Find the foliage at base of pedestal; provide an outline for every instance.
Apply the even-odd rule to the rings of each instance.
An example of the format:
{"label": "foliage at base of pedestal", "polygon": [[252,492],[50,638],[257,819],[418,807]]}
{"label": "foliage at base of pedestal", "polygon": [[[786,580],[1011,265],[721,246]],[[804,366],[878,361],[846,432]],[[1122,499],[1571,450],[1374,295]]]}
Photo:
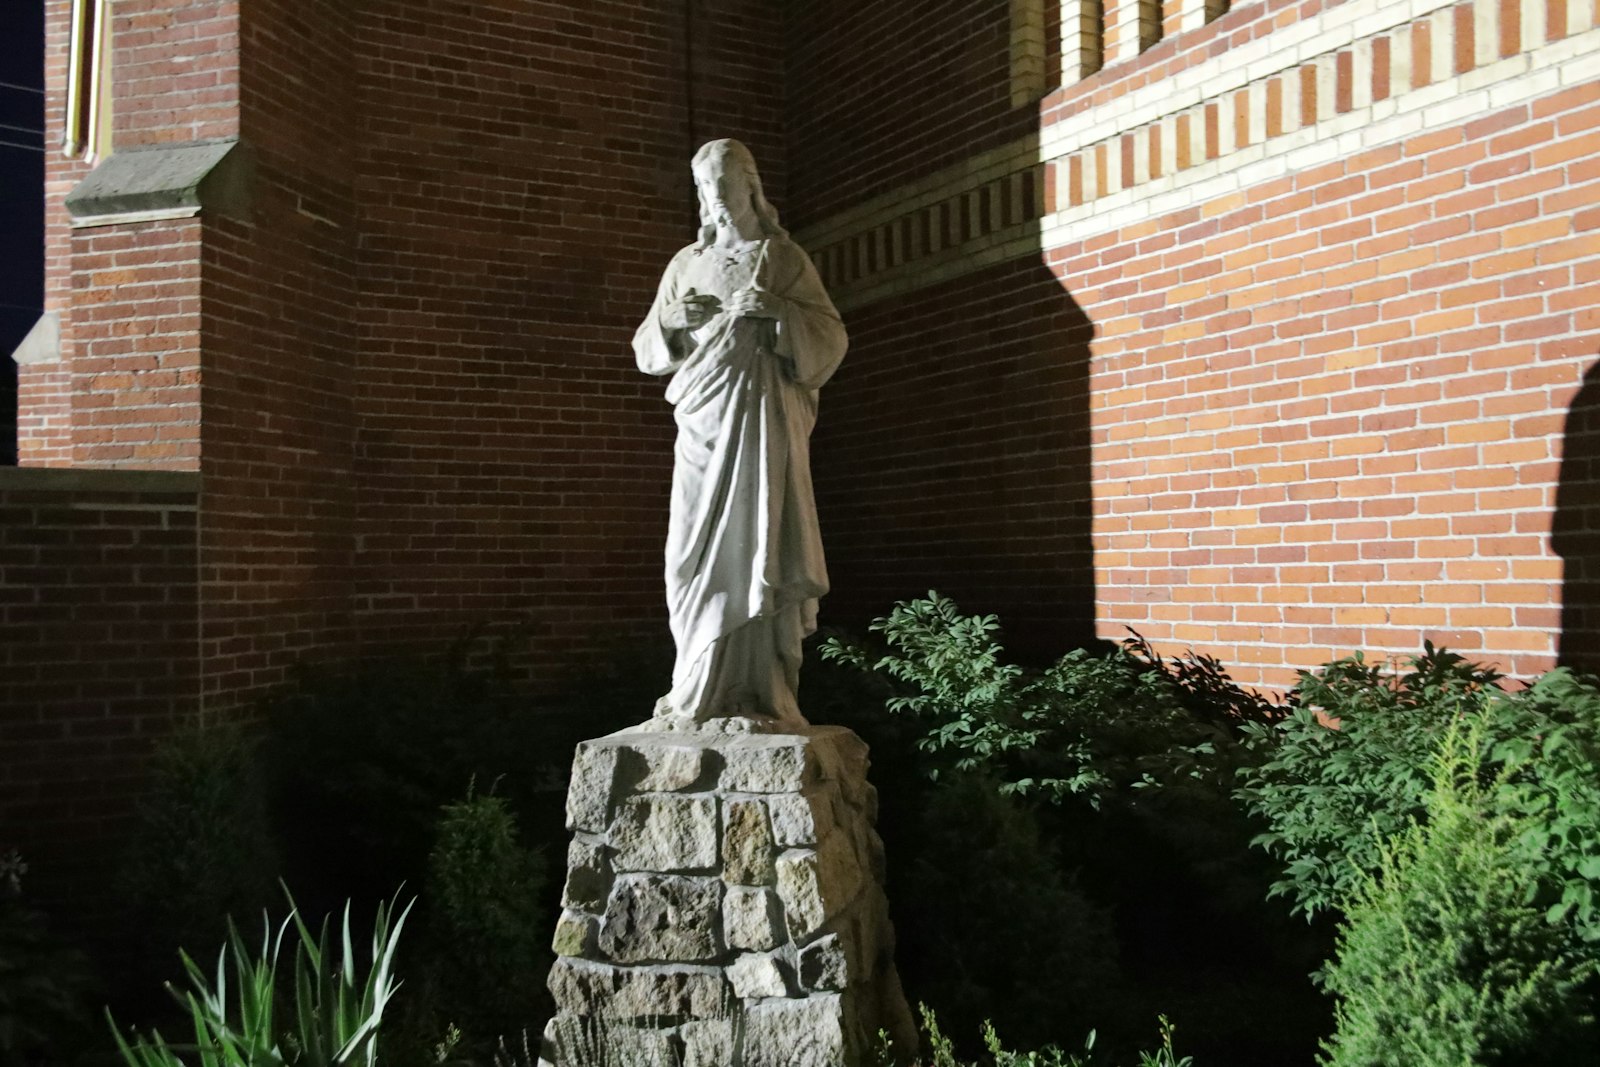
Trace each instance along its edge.
{"label": "foliage at base of pedestal", "polygon": [[437,824],[423,889],[424,921],[416,960],[417,988],[409,998],[413,1030],[422,1025],[440,1033],[454,1028],[453,1054],[489,1054],[502,1034],[512,1033],[549,1008],[545,987],[550,925],[545,891],[549,878],[545,854],[522,843],[519,824],[506,799],[473,791],[462,800],[444,806]]}
{"label": "foliage at base of pedestal", "polygon": [[[1429,848],[1433,767],[1445,739],[1464,728],[1482,808],[1520,859],[1511,895],[1484,896],[1478,871],[1456,870],[1456,882],[1427,896],[1458,909],[1425,929],[1399,928],[1427,957],[1437,966],[1459,947],[1448,929],[1510,930],[1574,974],[1592,975],[1600,940],[1600,687],[1565,670],[1554,670],[1523,690],[1506,691],[1495,672],[1431,645],[1401,671],[1354,656],[1311,671],[1281,703],[1245,694],[1213,660],[1193,655],[1166,661],[1142,638],[1107,653],[1071,652],[1046,669],[1008,663],[992,616],[968,616],[936,593],[904,604],[874,624],[887,648],[834,640],[824,655],[869,672],[884,692],[892,724],[877,736],[914,742],[936,787],[988,780],[999,794],[1042,801],[1025,812],[1047,831],[1031,849],[1075,873],[1090,902],[1114,912],[1125,981],[1113,995],[1121,1003],[1154,993],[1211,1054],[1244,1060],[1241,1045],[1261,1032],[1238,1021],[1285,1019],[1265,1004],[1297,983],[1281,970],[1299,959],[1302,976],[1358,955],[1348,933],[1338,956],[1322,935],[1349,908],[1373,909],[1406,882],[1391,866],[1421,871]],[[1426,1061],[1476,1067],[1549,1062],[1566,1041],[1552,1024],[1526,1057],[1485,1048]],[[1426,1004],[1452,1003],[1455,1017],[1471,1013],[1448,989],[1392,991],[1377,983],[1357,1001],[1383,1006],[1397,999],[1426,1028]],[[1559,999],[1569,1020],[1595,1013],[1600,979],[1589,977],[1555,992],[1529,988],[1529,1003]],[[1240,958],[1259,950],[1253,987],[1210,981],[1219,960]],[[984,849],[950,835],[938,860],[965,871]],[[1314,922],[1296,935],[1284,913],[1261,904],[1269,889]],[[1478,954],[1515,971],[1518,950],[1509,942]],[[1338,1065],[1421,1063],[1415,1058],[1375,1059],[1370,1051]],[[1301,1026],[1314,1025],[1321,1010],[1296,993]],[[891,854],[925,829],[898,837],[886,828]],[[1062,987],[1061,974],[1034,973],[1040,986]],[[1003,938],[1024,945],[1032,931],[1019,925]],[[914,920],[900,925],[909,941],[927,934]],[[1235,944],[1213,936],[1228,929]]]}
{"label": "foliage at base of pedestal", "polygon": [[[1080,1051],[1070,1051],[1054,1045],[1027,1051],[1015,1051],[1007,1049],[993,1024],[986,1021],[981,1028],[981,1040],[989,1061],[983,1067],[1058,1067],[1114,1067],[1114,1061],[1096,1055],[1097,1033],[1090,1030]],[[880,1034],[875,1054],[875,1067],[980,1067],[977,1062],[960,1060],[954,1042],[943,1032],[935,1012],[924,1003],[919,1008],[926,1057],[911,1064],[901,1057],[886,1034]],[[1139,1051],[1135,1067],[1194,1067],[1193,1057],[1179,1057],[1174,1050],[1175,1028],[1164,1015],[1159,1020],[1159,1046],[1153,1051]]]}
{"label": "foliage at base of pedestal", "polygon": [[[964,616],[955,604],[935,594],[903,605],[874,625],[884,645],[834,638],[808,684],[846,686],[833,662],[860,669],[858,694],[875,690],[887,716],[852,711],[866,696],[820,700],[873,744],[891,872],[890,892],[909,992],[949,1012],[957,1034],[973,1033],[987,1016],[1014,1039],[1035,1044],[1096,1025],[1110,1050],[1131,1054],[1145,1019],[1162,1009],[1180,1012],[1186,1027],[1236,1063],[1281,1063],[1284,1049],[1313,1045],[1325,1013],[1305,974],[1319,962],[1322,935],[1260,904],[1275,869],[1247,846],[1254,830],[1231,796],[1236,771],[1247,757],[1241,724],[1280,720],[1284,709],[1235,685],[1219,663],[1196,655],[1168,660],[1137,638],[1119,647],[1070,652],[1045,668],[1009,662],[994,617]],[[1028,900],[1030,885],[1050,903]],[[1072,944],[1076,931],[1099,935]]]}

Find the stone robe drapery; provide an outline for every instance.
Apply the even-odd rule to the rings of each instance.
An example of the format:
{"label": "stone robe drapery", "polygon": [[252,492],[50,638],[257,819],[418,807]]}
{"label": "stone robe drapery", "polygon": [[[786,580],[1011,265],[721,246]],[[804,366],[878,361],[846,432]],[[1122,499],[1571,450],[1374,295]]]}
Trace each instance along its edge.
{"label": "stone robe drapery", "polygon": [[[829,589],[809,467],[809,437],[816,419],[818,390],[840,365],[847,343],[843,325],[806,254],[788,238],[773,236],[739,258],[719,248],[689,246],[676,255],[662,278],[654,305],[633,339],[639,369],[649,374],[674,376],[666,392],[677,426],[665,574],[670,623],[677,649],[672,688],[657,709],[657,716],[699,722],[740,713],[803,721],[795,700],[802,638],[815,630],[817,600]],[[695,329],[675,330],[663,326],[663,311],[689,291],[717,297],[723,304],[747,284],[779,298],[776,319],[718,313]]]}

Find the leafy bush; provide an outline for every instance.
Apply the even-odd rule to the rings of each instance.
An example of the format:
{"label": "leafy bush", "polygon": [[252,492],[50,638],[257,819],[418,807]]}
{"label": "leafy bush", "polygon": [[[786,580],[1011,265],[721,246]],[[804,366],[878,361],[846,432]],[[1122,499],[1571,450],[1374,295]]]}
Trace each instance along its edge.
{"label": "leafy bush", "polygon": [[[328,904],[349,894],[376,895],[425,871],[440,807],[457,798],[468,780],[494,781],[532,840],[564,838],[560,798],[576,741],[622,725],[603,697],[596,697],[601,709],[570,715],[533,702],[508,665],[507,640],[489,640],[468,633],[442,654],[302,671],[266,708],[274,817],[287,847],[286,874],[308,899]],[[648,704],[633,710],[634,722],[648,716]]]}
{"label": "leafy bush", "polygon": [[1489,749],[1489,764],[1502,784],[1495,794],[1497,809],[1515,819],[1526,847],[1544,860],[1540,899],[1549,902],[1548,919],[1569,925],[1578,937],[1600,950],[1600,688],[1561,667],[1542,676],[1531,688],[1514,697],[1496,697],[1495,707],[1498,738]]}
{"label": "leafy bush", "polygon": [[936,758],[933,770],[982,771],[996,778],[1003,792],[1040,797],[1056,804],[1076,796],[1094,807],[1128,787],[1176,784],[1186,780],[1216,786],[1231,780],[1240,726],[1246,722],[1269,723],[1280,717],[1276,707],[1235,687],[1214,660],[1190,656],[1169,667],[1140,637],[1104,656],[1076,649],[1045,670],[1029,670],[1004,659],[995,616],[964,616],[954,602],[931,591],[926,599],[899,603],[870,629],[883,634],[888,650],[876,655],[861,644],[837,638],[823,644],[822,657],[884,674],[910,687],[887,701],[892,711],[914,714],[928,724],[918,746]]}
{"label": "leafy bush", "polygon": [[[1252,755],[1243,745],[1243,725],[1281,720],[1285,709],[1238,687],[1215,660],[1192,655],[1166,660],[1138,636],[1109,651],[1073,651],[1042,670],[1007,662],[994,617],[964,615],[954,603],[934,593],[901,605],[873,624],[886,648],[835,635],[824,644],[824,670],[807,675],[807,713],[816,716],[815,683],[823,678],[826,714],[859,730],[874,748],[874,777],[889,775],[882,815],[903,974],[914,994],[965,1012],[956,1032],[972,1032],[987,1014],[1005,1031],[1034,1042],[1098,1017],[1115,1052],[1129,1047],[1133,1032],[1157,1005],[1177,1005],[1199,1045],[1238,1064],[1279,1063],[1324,1032],[1326,1006],[1305,975],[1324,956],[1327,931],[1294,925],[1285,914],[1262,914],[1261,901],[1275,869],[1248,845],[1254,829],[1232,797],[1236,771]],[[1076,956],[1039,943],[1038,912],[1017,900],[1031,881],[1056,897],[1046,907],[1072,934],[1080,923],[1101,931],[1090,953]],[[854,668],[864,680],[853,693],[826,692],[839,665]],[[936,784],[932,790],[903,775],[915,756]],[[1022,804],[1003,817],[990,813],[998,793]],[[995,960],[998,973],[965,971],[983,960]],[[872,701],[889,710],[875,718],[859,707]],[[956,789],[943,804],[936,799],[946,786]]]}
{"label": "leafy bush", "polygon": [[152,758],[150,790],[138,807],[136,824],[114,881],[129,912],[128,922],[145,960],[169,960],[180,945],[216,943],[226,936],[226,916],[253,914],[272,899],[278,854],[266,812],[256,743],[239,726],[195,722],[181,727],[157,746]]}
{"label": "leafy bush", "polygon": [[1238,799],[1268,827],[1254,840],[1285,867],[1271,892],[1290,897],[1294,910],[1305,915],[1338,910],[1379,867],[1385,842],[1425,818],[1432,763],[1443,737],[1465,722],[1482,750],[1475,756],[1497,809],[1516,816],[1518,829],[1543,858],[1537,895],[1549,905],[1551,921],[1569,922],[1581,939],[1599,940],[1600,832],[1600,690],[1563,669],[1552,671],[1522,693],[1506,693],[1497,686],[1498,674],[1429,645],[1404,673],[1365,663],[1358,655],[1302,676],[1293,713],[1281,723],[1248,725],[1248,744],[1260,762],[1242,768]]}
{"label": "leafy bush", "polygon": [[[274,934],[264,916],[261,947],[252,954],[232,922],[212,978],[186,953],[179,951],[191,988],[183,993],[168,987],[185,1010],[196,1039],[194,1045],[169,1045],[158,1032],[147,1038],[135,1035],[130,1043],[111,1023],[117,1048],[128,1067],[343,1067],[377,1067],[379,1035],[385,1012],[398,984],[391,971],[396,943],[412,905],[395,914],[393,905],[378,905],[364,977],[353,948],[350,906],[344,908],[339,954],[333,955],[327,917],[314,936],[290,900],[291,912]],[[283,943],[292,926],[296,936],[292,972],[279,975]]]}
{"label": "leafy bush", "polygon": [[427,921],[426,954],[432,1015],[458,1030],[457,1040],[480,1051],[490,1050],[502,1035],[512,1034],[547,1012],[544,978],[549,964],[550,903],[544,899],[548,875],[544,855],[519,842],[517,821],[504,798],[470,792],[465,800],[445,806],[438,822],[424,894]]}
{"label": "leafy bush", "polygon": [[1351,899],[1336,958],[1327,972],[1327,987],[1338,999],[1336,1034],[1325,1045],[1327,1067],[1463,1067],[1588,1062],[1597,1054],[1582,985],[1595,971],[1595,956],[1575,952],[1534,901],[1544,863],[1537,842],[1521,832],[1517,819],[1497,809],[1497,779],[1484,786],[1483,742],[1475,729],[1445,735],[1440,753],[1425,769],[1430,787],[1423,799],[1424,818],[1378,846],[1377,873],[1365,876]]}
{"label": "leafy bush", "polygon": [[86,996],[92,983],[86,957],[53,937],[45,914],[30,905],[23,895],[22,878],[28,868],[15,850],[0,856],[0,1065],[58,1064],[65,1061],[67,1049],[76,1043],[88,1015]]}
{"label": "leafy bush", "polygon": [[[1016,1052],[1005,1048],[993,1024],[985,1021],[981,1028],[983,1044],[994,1067],[1100,1067],[1105,1061],[1095,1057],[1096,1033],[1090,1030],[1081,1054],[1068,1052],[1057,1046],[1046,1046],[1036,1051]],[[929,1052],[927,1067],[977,1067],[958,1060],[954,1044],[943,1032],[936,1014],[925,1004],[919,1004],[923,1038]],[[1173,1049],[1174,1028],[1164,1016],[1159,1018],[1161,1044],[1155,1052],[1139,1052],[1138,1067],[1193,1067],[1193,1057],[1177,1057]],[[880,1031],[876,1057],[880,1067],[890,1067],[897,1062],[896,1053],[886,1034]]]}
{"label": "leafy bush", "polygon": [[1008,1031],[1036,1044],[1072,1027],[1083,1026],[1110,1005],[1121,978],[1110,914],[1086,897],[1030,810],[980,778],[961,778],[926,789],[915,800],[922,814],[914,835],[897,843],[907,853],[894,884],[906,889],[893,892],[900,972],[911,978],[918,995],[946,1005],[958,1029],[971,1032],[985,1019],[995,1019]]}

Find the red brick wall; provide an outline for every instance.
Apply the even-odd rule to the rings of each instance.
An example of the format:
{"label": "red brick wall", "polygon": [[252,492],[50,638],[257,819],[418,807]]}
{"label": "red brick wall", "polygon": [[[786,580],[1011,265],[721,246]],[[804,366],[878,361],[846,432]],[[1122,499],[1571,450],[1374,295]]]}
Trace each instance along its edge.
{"label": "red brick wall", "polygon": [[68,364],[71,375],[72,462],[74,466],[196,470],[200,460],[200,223],[188,220],[86,228],[73,231],[71,315],[76,342]]}
{"label": "red brick wall", "polygon": [[240,10],[254,4],[237,0],[117,0],[114,5],[113,112],[115,146],[180,142],[237,135],[239,131]]}
{"label": "red brick wall", "polygon": [[21,848],[42,887],[97,884],[140,788],[144,754],[177,716],[193,709],[197,674],[195,576],[196,572],[195,476],[176,473],[67,471],[0,469],[0,697],[0,849]]}
{"label": "red brick wall", "polygon": [[[200,347],[194,302],[200,228],[193,223],[163,223],[72,231],[62,200],[91,169],[81,161],[63,159],[58,152],[64,113],[70,13],[68,0],[46,0],[46,308],[61,315],[62,363],[19,367],[19,463],[26,466],[84,465],[195,469],[198,441],[194,372]],[[119,0],[113,10],[113,143],[119,147],[237,135],[238,4],[233,0]]]}
{"label": "red brick wall", "polygon": [[[18,394],[17,432],[18,436],[18,464],[24,466],[69,466],[71,461],[71,375],[66,362],[48,363],[17,366]],[[62,348],[68,344],[67,323],[62,321]]]}
{"label": "red brick wall", "polygon": [[73,349],[71,238],[64,198],[90,169],[81,162],[63,159],[59,152],[65,102],[70,9],[70,0],[45,0],[45,249],[44,310],[57,312],[60,317],[62,363],[19,365],[18,370],[18,464],[26,466],[70,466],[72,459],[70,359]]}
{"label": "red brick wall", "polygon": [[1549,551],[1566,415],[1600,348],[1600,211],[1600,86],[1591,83],[1460,126],[1439,129],[1087,242],[1052,249],[1051,262],[1095,323],[1096,576],[1104,628],[1126,622],[1170,643],[1201,645],[1238,664],[1249,681],[1284,683],[1287,671],[1354,649],[1415,650],[1426,637],[1524,675],[1550,667],[1562,596],[1562,562]]}
{"label": "red brick wall", "polygon": [[[1114,113],[1120,100],[1340,5],[1332,0],[1262,0],[1180,33],[1169,2],[1163,41],[1029,107],[1012,108],[1010,5],[708,2],[501,5],[464,11],[440,0],[362,6],[129,0],[118,6],[119,133],[134,142],[240,132],[258,153],[258,183],[248,216],[78,235],[67,329],[70,373],[27,370],[28,461],[194,463],[192,353],[200,352],[204,689],[217,707],[247,701],[299,658],[438,641],[474,621],[531,620],[537,671],[614,641],[661,633],[658,571],[672,424],[659,386],[635,372],[626,342],[668,257],[693,231],[687,159],[698,139],[731,133],[752,142],[789,223],[806,225],[996,148]],[[1041,649],[1086,639],[1092,598],[1105,636],[1130,622],[1170,645],[1195,644],[1241,664],[1248,680],[1275,685],[1294,667],[1357,646],[1401,652],[1429,636],[1524,673],[1553,661],[1566,556],[1568,628],[1594,630],[1583,607],[1588,508],[1583,397],[1567,431],[1564,412],[1594,356],[1591,85],[1290,173],[1092,238],[1056,230],[1035,253],[849,306],[853,353],[828,391],[815,451],[836,584],[833,618],[861,617],[932,585],[1023,621]],[[1102,196],[1202,165],[1186,141],[1165,161],[1155,127],[1101,146]],[[1283,133],[1284,80],[1273,78],[1263,120],[1243,92],[1200,112],[1209,159]],[[1523,27],[1508,17],[1487,53],[1468,4],[1454,13],[1456,73],[1517,53]],[[1043,207],[1068,212],[1086,197],[1084,159],[1076,155]],[[51,299],[64,305],[65,229],[51,216]],[[1350,53],[1332,65],[1336,115],[1354,108]],[[1372,99],[1390,97],[1387,39],[1372,45]],[[93,362],[150,346],[151,368]],[[63,3],[51,3],[51,34],[61,40]],[[186,302],[198,263],[199,312]],[[1318,77],[1300,79],[1305,109]]]}
{"label": "red brick wall", "polygon": [[792,171],[789,190],[795,222],[806,222],[1038,129],[1039,117],[1034,107],[1012,108],[1010,97],[1010,12],[1008,3],[971,3],[966,0],[863,4],[847,0],[800,0],[785,7],[787,117]]}
{"label": "red brick wall", "polygon": [[239,215],[205,213],[201,291],[203,329],[201,550],[203,687],[206,708],[214,710],[246,706],[297,662],[350,654],[354,499],[351,455],[356,432],[352,400],[356,366],[354,154],[359,125],[349,4],[256,0],[239,11],[238,127],[254,163],[249,209]]}
{"label": "red brick wall", "polygon": [[694,4],[695,55],[685,57],[684,4],[501,5],[464,20],[457,4],[374,3],[361,15],[359,59],[367,118],[360,165],[359,382],[356,396],[358,512],[357,607],[363,642],[372,647],[441,641],[475,621],[521,619],[532,625],[535,670],[559,667],[574,654],[641,637],[665,639],[660,572],[673,433],[662,384],[637,372],[628,343],[670,255],[693,237],[696,216],[688,162],[698,139],[736,135],[753,145],[775,198],[782,194],[781,90],[773,11],[754,0]]}
{"label": "red brick wall", "polygon": [[[1555,83],[1533,102],[1443,123],[1428,111],[1427,132],[1195,202],[1194,207],[1112,229],[1079,211],[1088,239],[1053,230],[1042,253],[1062,292],[1052,297],[1034,256],[926,283],[880,255],[867,271],[900,270],[899,292],[850,307],[853,353],[829,389],[817,437],[817,475],[836,584],[829,619],[857,623],[895,598],[935,587],[1021,623],[1016,642],[1042,653],[1080,640],[1086,600],[1097,599],[1097,632],[1114,639],[1132,624],[1170,650],[1191,646],[1219,655],[1248,683],[1283,686],[1297,669],[1355,649],[1404,656],[1431,638],[1524,677],[1563,659],[1594,669],[1600,633],[1595,391],[1600,224],[1600,85]],[[804,189],[847,189],[846,202],[923,178],[935,165],[990,146],[995,122],[953,119],[930,147],[851,139],[859,100],[871,115],[889,70],[848,52],[816,84],[797,88],[832,107],[792,113],[796,144],[842,144],[813,174],[795,169]],[[1111,118],[1124,96],[1336,5],[1267,0],[1236,9],[1045,99],[1042,126]],[[1110,184],[1102,150],[1099,197],[1222,157],[1236,146],[1218,144],[1217,103],[1207,110],[1207,151],[1193,157],[1182,125],[1175,160],[1151,131],[1148,176],[1135,171],[1133,134],[1109,142],[1122,165]],[[953,5],[916,23],[922,49],[889,66],[899,86],[943,88],[961,20]],[[1526,49],[1515,5],[1503,5],[1495,42],[1477,42],[1471,5],[1445,13],[1456,33],[1448,78]],[[1282,120],[1280,86],[1270,85],[1264,122],[1240,96],[1226,101],[1240,148],[1302,125]],[[1429,84],[1427,27],[1414,33],[1412,85],[1390,84],[1389,38],[1371,44],[1372,101]],[[1331,66],[1331,114],[1351,112],[1361,97],[1347,51]],[[1077,157],[1045,210],[1070,210],[1091,195]],[[790,80],[810,78],[804,31],[789,59]],[[1091,529],[1082,511],[1092,497],[1094,572],[1079,575]],[[1548,5],[1552,42],[1566,36],[1563,5]],[[1317,116],[1316,77],[1304,77],[1301,106]],[[893,287],[849,270],[845,287]],[[1079,306],[1095,337],[1082,351]]]}
{"label": "red brick wall", "polygon": [[824,603],[824,621],[857,626],[902,599],[937,589],[969,611],[1000,614],[1015,650],[1033,656],[1059,654],[1093,639],[1094,596],[1090,539],[1089,319],[1052,272],[1034,255],[848,313],[851,352],[823,395],[812,455],[833,591]]}
{"label": "red brick wall", "polygon": [[[659,384],[633,368],[628,340],[672,251],[692,237],[696,219],[687,161],[701,138],[742,136],[764,162],[768,189],[781,200],[785,165],[778,14],[755,0],[673,4],[504,5],[467,11],[449,3],[123,2],[116,7],[115,113],[118,146],[240,134],[256,163],[250,208],[241,214],[77,231],[72,258],[53,251],[50,284],[68,312],[65,374],[33,372],[25,383],[28,461],[201,468],[204,474],[200,536],[206,705],[239,706],[283,678],[289,663],[352,654],[358,641],[372,648],[441,643],[475,622],[532,619],[538,650],[530,667],[563,664],[577,648],[599,648],[629,636],[662,632],[659,566],[672,424]],[[52,79],[63,80],[65,3],[52,5]],[[51,194],[59,198],[84,172],[80,166],[54,166]],[[67,248],[65,218],[52,215],[52,248]]]}

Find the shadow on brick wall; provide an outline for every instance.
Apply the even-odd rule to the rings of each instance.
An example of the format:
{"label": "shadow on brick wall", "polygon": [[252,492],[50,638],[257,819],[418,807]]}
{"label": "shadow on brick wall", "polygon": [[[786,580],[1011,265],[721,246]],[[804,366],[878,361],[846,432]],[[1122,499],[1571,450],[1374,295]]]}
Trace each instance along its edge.
{"label": "shadow on brick wall", "polygon": [[1577,669],[1600,674],[1600,359],[1590,367],[1567,415],[1551,544],[1564,563],[1559,663]]}
{"label": "shadow on brick wall", "polygon": [[1006,627],[1008,648],[1029,659],[1051,658],[1094,639],[1088,377],[1092,323],[1036,253],[847,313],[852,335],[852,352],[825,396],[816,442],[819,496],[835,590],[827,602],[828,621],[855,628],[900,600],[938,589],[970,612],[997,613]]}

